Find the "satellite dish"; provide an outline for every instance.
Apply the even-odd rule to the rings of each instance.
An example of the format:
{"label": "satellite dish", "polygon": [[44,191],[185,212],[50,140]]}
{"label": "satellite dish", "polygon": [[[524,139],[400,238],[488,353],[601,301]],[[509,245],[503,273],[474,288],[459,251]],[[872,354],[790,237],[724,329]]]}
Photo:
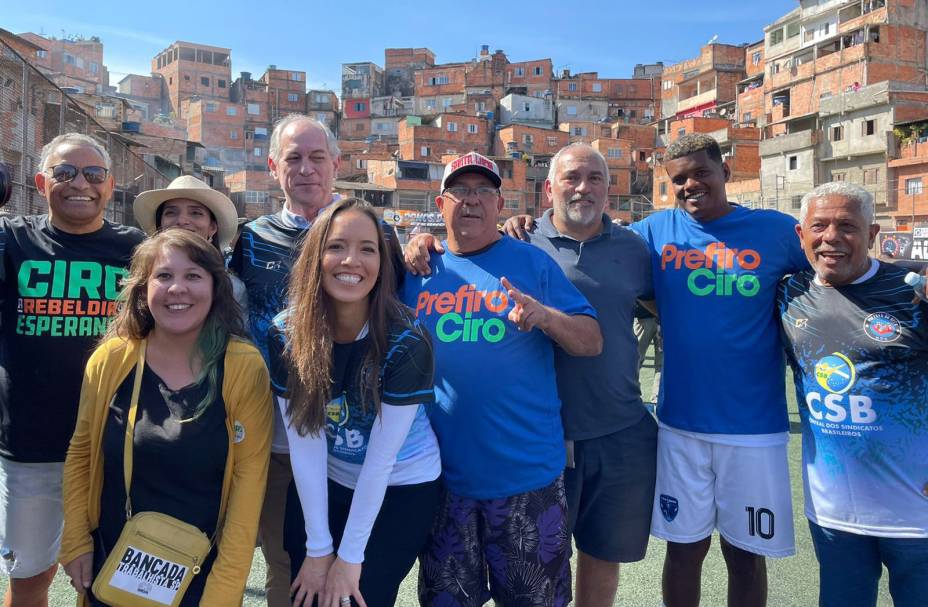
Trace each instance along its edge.
{"label": "satellite dish", "polygon": [[717,41],[719,37],[718,34],[714,34],[712,38],[711,37],[707,43],[709,45],[715,44]]}
{"label": "satellite dish", "polygon": [[725,116],[727,113],[727,109],[724,108],[719,111],[719,115],[721,116]]}

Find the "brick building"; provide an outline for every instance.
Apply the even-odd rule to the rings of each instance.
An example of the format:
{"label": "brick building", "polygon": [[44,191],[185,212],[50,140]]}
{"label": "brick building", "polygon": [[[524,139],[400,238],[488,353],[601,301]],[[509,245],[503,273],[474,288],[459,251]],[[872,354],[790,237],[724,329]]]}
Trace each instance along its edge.
{"label": "brick building", "polygon": [[405,160],[414,160],[422,162],[439,162],[442,156],[463,154],[472,151],[476,151],[481,154],[488,155],[493,138],[492,125],[486,118],[459,114],[443,114],[438,115],[427,122],[409,117],[398,124],[399,157]]}
{"label": "brick building", "polygon": [[822,1],[802,0],[799,7],[765,28],[765,108],[764,139],[759,147],[762,160],[762,187],[767,204],[788,212],[797,212],[802,195],[814,186],[827,181],[845,179],[859,184],[874,193],[878,221],[890,229],[908,213],[899,206],[899,185],[891,180],[889,163],[896,154],[893,127],[904,122],[922,107],[928,56],[928,4],[903,0]]}
{"label": "brick building", "polygon": [[195,96],[222,101],[226,101],[230,99],[231,73],[231,49],[178,41],[154,56],[152,63],[152,74],[158,74],[164,78],[171,112],[176,116],[186,118],[181,107],[183,101]]}
{"label": "brick building", "polygon": [[416,86],[415,75],[416,71],[432,67],[435,63],[435,54],[427,48],[387,48],[385,53],[383,94],[395,97],[411,97],[416,95]]}
{"label": "brick building", "polygon": [[661,78],[660,116],[664,127],[668,121],[683,117],[699,116],[718,111],[728,104],[733,105],[738,93],[738,83],[746,78],[744,46],[715,43],[709,43],[701,48],[697,57],[664,68]]}
{"label": "brick building", "polygon": [[87,39],[76,37],[60,39],[42,36],[32,33],[22,33],[19,37],[40,47],[35,56],[35,64],[59,87],[73,89],[77,92],[102,94],[108,92],[109,84],[109,73],[103,62],[103,45],[99,38],[93,37]]}

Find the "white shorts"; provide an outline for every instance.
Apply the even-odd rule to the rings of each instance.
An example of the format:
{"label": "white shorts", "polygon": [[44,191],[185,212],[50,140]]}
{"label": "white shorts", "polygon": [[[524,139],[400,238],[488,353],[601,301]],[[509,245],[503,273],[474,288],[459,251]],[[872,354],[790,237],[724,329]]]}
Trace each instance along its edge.
{"label": "white shorts", "polygon": [[0,570],[10,577],[19,579],[33,577],[47,570],[57,562],[63,527],[62,480],[64,463],[20,463],[0,457]]}
{"label": "white shorts", "polygon": [[724,539],[734,546],[756,554],[773,557],[785,557],[795,554],[795,544],[787,450],[786,443],[757,446],[740,446],[707,441],[692,433],[684,433],[661,425],[658,435],[657,477],[651,532],[655,537],[678,543],[691,543],[706,539],[716,527]]}

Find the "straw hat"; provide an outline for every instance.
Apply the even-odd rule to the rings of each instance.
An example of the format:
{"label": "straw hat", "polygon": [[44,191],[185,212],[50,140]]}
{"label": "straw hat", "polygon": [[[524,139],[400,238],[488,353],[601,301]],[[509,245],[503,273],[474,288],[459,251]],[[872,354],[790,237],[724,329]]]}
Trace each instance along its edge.
{"label": "straw hat", "polygon": [[144,191],[134,199],[133,210],[136,221],[147,234],[152,235],[157,231],[156,220],[157,209],[166,201],[179,198],[189,199],[201,203],[211,211],[216,220],[218,230],[216,237],[221,250],[228,248],[237,231],[238,221],[237,212],[231,200],[202,181],[192,176],[182,176],[175,179],[164,189]]}

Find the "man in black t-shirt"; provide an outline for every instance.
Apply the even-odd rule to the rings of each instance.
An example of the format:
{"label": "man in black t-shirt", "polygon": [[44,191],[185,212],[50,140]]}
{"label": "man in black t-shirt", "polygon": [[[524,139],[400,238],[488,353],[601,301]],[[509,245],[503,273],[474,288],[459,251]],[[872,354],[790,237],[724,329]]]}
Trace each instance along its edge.
{"label": "man in black t-shirt", "polygon": [[0,217],[0,547],[0,567],[11,579],[6,599],[14,604],[44,604],[55,571],[63,523],[61,484],[63,464],[76,419],[84,366],[99,337],[105,333],[135,246],[145,238],[141,231],[109,222],[102,217],[114,187],[109,156],[101,144],[89,136],[71,133],[54,138],[43,150],[35,185],[48,202],[48,215]]}

